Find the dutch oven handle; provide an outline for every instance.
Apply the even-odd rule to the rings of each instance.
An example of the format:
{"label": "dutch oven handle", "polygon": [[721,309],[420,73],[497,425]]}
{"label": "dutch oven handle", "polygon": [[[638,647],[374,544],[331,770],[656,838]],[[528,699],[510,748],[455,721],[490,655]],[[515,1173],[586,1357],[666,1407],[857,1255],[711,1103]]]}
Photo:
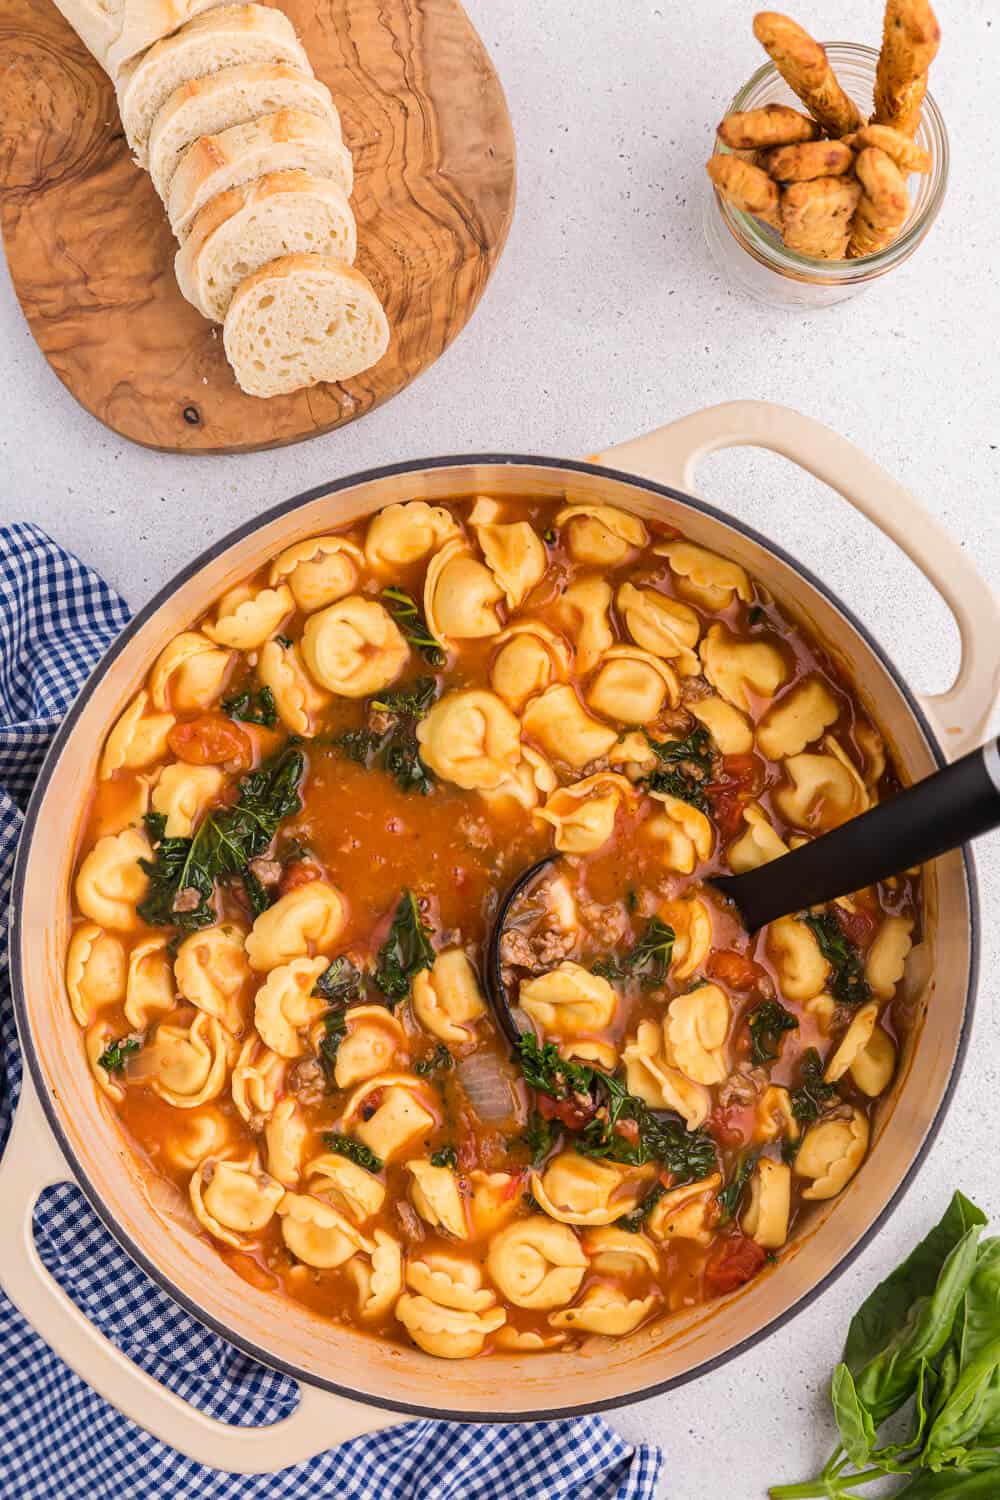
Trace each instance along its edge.
{"label": "dutch oven handle", "polygon": [[229,1425],[199,1411],[146,1374],[91,1324],[43,1265],[34,1242],[32,1222],[36,1200],[44,1187],[73,1179],[49,1129],[30,1078],[25,1074],[15,1120],[0,1166],[0,1283],[10,1300],[34,1330],[77,1375],[133,1422],[186,1457],[210,1468],[244,1474],[269,1474],[288,1468],[345,1441],[413,1418],[359,1403],[300,1383],[298,1405],[291,1415],[265,1428]]}
{"label": "dutch oven handle", "polygon": [[833,488],[895,542],[932,583],[954,616],[961,638],[961,662],[955,682],[943,693],[919,698],[949,761],[974,748],[985,737],[988,719],[1000,693],[1000,603],[955,541],[896,480],[854,445],[818,421],[792,409],[762,401],[740,401],[712,406],[597,455],[593,461],[696,495],[696,470],[701,458],[717,450],[741,446],[762,447],[781,454]]}

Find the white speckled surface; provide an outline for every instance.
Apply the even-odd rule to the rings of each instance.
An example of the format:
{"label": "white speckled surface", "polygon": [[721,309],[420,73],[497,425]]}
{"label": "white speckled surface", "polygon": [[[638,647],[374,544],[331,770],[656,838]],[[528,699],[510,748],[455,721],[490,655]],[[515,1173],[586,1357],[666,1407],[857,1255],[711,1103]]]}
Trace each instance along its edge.
{"label": "white speckled surface", "polygon": [[[848,304],[814,315],[770,311],[731,292],[707,258],[700,225],[703,172],[714,122],[761,57],[749,31],[752,7],[719,0],[539,5],[532,0],[468,4],[505,82],[519,142],[520,197],[506,256],[471,327],[433,369],[392,404],[350,428],[295,448],[230,460],[166,458],[123,444],[78,408],[46,367],[21,318],[5,275],[0,280],[0,370],[4,399],[0,438],[0,519],[31,518],[95,565],[137,606],[195,551],[269,504],[338,474],[422,454],[495,449],[574,454],[595,450],[701,406],[744,396],[787,402],[826,421],[864,448],[922,498],[1000,588],[1000,372],[996,352],[1000,291],[995,269],[995,82],[1000,67],[1000,19],[993,0],[938,5],[946,37],[932,83],[952,133],[953,171],[948,200],[929,241],[902,271]],[[807,1476],[832,1443],[823,1389],[852,1308],[961,1186],[1000,1220],[994,1153],[981,1150],[1000,1084],[995,976],[1000,962],[1000,839],[978,846],[983,923],[982,983],[972,1050],[948,1119],[914,1189],[875,1243],[816,1304],[763,1345],[696,1384],[612,1415],[622,1432],[661,1443],[667,1452],[665,1494],[676,1500],[756,1499],[770,1481]],[[830,493],[772,456],[743,453],[714,457],[700,477],[706,495],[780,540],[824,577],[872,628],[916,688],[945,686],[955,662],[955,632],[940,602],[909,564]],[[879,0],[811,1],[794,12],[821,36],[878,42]]]}

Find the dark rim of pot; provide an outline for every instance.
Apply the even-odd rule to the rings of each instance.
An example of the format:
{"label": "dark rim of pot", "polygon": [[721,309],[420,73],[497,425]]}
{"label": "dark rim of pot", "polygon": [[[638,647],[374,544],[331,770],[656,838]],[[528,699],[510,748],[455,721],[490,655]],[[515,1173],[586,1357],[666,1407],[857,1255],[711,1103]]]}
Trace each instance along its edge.
{"label": "dark rim of pot", "polygon": [[475,1423],[550,1420],[621,1407],[657,1396],[717,1369],[785,1325],[848,1269],[886,1222],[909,1189],[945,1119],[968,1047],[979,967],[979,903],[975,868],[969,847],[961,849],[970,913],[970,960],[961,1031],[951,1072],[937,1111],[905,1175],[878,1216],[824,1278],[756,1332],[716,1356],[671,1379],[599,1401],[557,1408],[471,1412],[390,1400],[326,1379],[281,1359],[234,1330],[181,1292],[115,1221],[73,1151],[47,1089],[31,1036],[21,967],[20,932],[15,930],[23,895],[26,867],[38,811],[57,763],[92,692],[132,637],[178,588],[225,551],[264,526],[317,499],[381,479],[412,473],[468,467],[528,467],[611,478],[637,489],[673,500],[747,537],[794,570],[848,621],[885,668],[913,714],[939,767],[947,764],[939,743],[916,698],[870,631],[823,581],[763,534],[711,505],[674,488],[620,470],[573,460],[525,455],[487,453],[449,456],[397,463],[357,473],[305,491],[232,530],[179,571],[131,620],[98,662],[53,739],[28,804],[13,877],[11,897],[11,970],[15,1017],[22,1049],[44,1113],[79,1187],[102,1222],[134,1262],[195,1319],[262,1364],[296,1379],[362,1404],[412,1415]]}

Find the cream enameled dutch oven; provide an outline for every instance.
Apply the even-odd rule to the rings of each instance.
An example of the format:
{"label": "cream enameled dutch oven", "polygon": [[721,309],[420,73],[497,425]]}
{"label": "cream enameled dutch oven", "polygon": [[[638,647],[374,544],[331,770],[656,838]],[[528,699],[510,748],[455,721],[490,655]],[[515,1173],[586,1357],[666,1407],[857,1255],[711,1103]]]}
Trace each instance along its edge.
{"label": "cream enameled dutch oven", "polygon": [[[102,740],[163,646],[228,588],[290,544],[406,499],[442,500],[478,492],[609,502],[677,525],[689,537],[740,562],[846,666],[866,706],[893,746],[905,781],[917,780],[978,742],[997,691],[1000,609],[961,551],[893,480],[846,442],[809,418],[761,403],[736,403],[707,410],[600,456],[600,464],[491,455],[405,464],[343,480],[285,503],[237,531],[190,565],[135,618],[94,672],[53,744],[28,811],[15,874],[11,920],[11,955],[17,1022],[28,1067],[25,1087],[0,1175],[0,1279],[13,1302],[66,1363],[129,1417],[192,1458],[218,1468],[247,1472],[278,1470],[343,1440],[414,1414],[477,1420],[527,1420],[611,1406],[659,1392],[728,1358],[799,1309],[855,1255],[901,1195],[939,1126],[962,1059],[976,973],[976,900],[971,859],[960,851],[940,858],[925,876],[924,940],[911,961],[906,992],[914,1023],[897,1081],[879,1116],[871,1157],[843,1195],[823,1205],[779,1263],[740,1292],[614,1342],[595,1340],[575,1353],[448,1362],[339,1328],[228,1273],[165,1189],[143,1173],[94,1085],[61,986],[75,828],[91,786]],[[824,586],[766,540],[691,496],[697,460],[711,450],[738,445],[764,446],[786,455],[839,491],[899,544],[944,596],[961,628],[962,654],[959,676],[947,694],[919,701],[863,628]],[[179,1303],[250,1354],[302,1380],[299,1408],[279,1426],[255,1431],[225,1427],[170,1395],[111,1346],[84,1318],[42,1267],[31,1237],[32,1206],[44,1185],[74,1177],[118,1241]]]}

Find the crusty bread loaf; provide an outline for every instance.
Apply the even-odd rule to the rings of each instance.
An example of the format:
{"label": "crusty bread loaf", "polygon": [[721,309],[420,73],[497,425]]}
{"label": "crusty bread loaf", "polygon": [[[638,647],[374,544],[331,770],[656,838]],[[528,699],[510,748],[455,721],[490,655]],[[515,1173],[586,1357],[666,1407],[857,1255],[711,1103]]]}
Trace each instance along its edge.
{"label": "crusty bread loaf", "polygon": [[254,64],[231,67],[184,83],[170,95],[155,117],[148,141],[149,172],[160,198],[166,201],[170,183],[182,154],[194,141],[291,106],[325,119],[340,137],[340,118],[326,85],[289,64]]}
{"label": "crusty bread loaf", "polygon": [[240,386],[247,394],[268,398],[321,382],[335,382],[351,378],[374,365],[388,348],[389,329],[383,308],[368,280],[356,269],[328,256],[294,253],[271,262],[241,282],[231,302],[224,324],[224,348]]}
{"label": "crusty bread loaf", "polygon": [[189,236],[175,258],[176,279],[185,297],[207,318],[221,323],[239,283],[268,262],[299,252],[316,253],[352,264],[357,249],[355,220],[346,197],[337,185],[300,170],[267,175],[212,199],[196,217]]}
{"label": "crusty bread loaf", "polygon": [[57,8],[100,64],[105,67],[108,54],[118,34],[119,24],[111,0],[55,0]]}
{"label": "crusty bread loaf", "polygon": [[276,8],[253,4],[219,6],[192,19],[171,36],[159,42],[136,61],[125,64],[117,81],[119,109],[126,136],[140,164],[146,165],[148,137],[156,115],[173,91],[189,80],[211,74],[228,67],[258,63],[286,63],[311,76],[311,66],[288,18]]}
{"label": "crusty bread loaf", "polygon": [[116,81],[124,65],[157,42],[171,34],[193,17],[220,4],[224,0],[107,0],[117,17],[116,38],[107,55],[104,65],[112,80]]}
{"label": "crusty bread loaf", "polygon": [[174,234],[183,245],[196,215],[213,197],[268,173],[300,168],[335,182],[349,197],[354,180],[350,153],[327,121],[298,109],[286,109],[245,124],[230,127],[216,135],[200,138],[184,153],[174,173],[167,197],[167,209]]}

